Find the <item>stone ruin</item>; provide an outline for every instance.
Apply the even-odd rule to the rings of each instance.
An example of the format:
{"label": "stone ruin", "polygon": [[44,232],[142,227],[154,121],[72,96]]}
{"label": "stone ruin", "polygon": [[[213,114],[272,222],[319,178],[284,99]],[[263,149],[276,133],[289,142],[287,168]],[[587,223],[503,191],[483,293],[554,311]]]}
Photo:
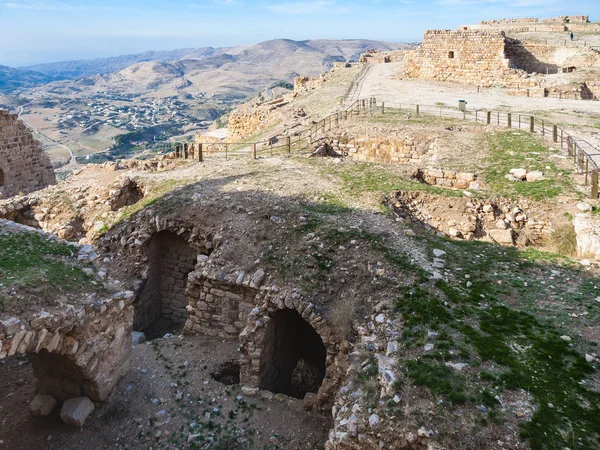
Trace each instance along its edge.
{"label": "stone ruin", "polygon": [[530,42],[523,42],[506,37],[503,31],[458,29],[458,31],[444,30],[430,30],[425,33],[423,42],[419,48],[405,57],[405,69],[401,75],[406,78],[420,78],[486,87],[506,87],[515,95],[585,99],[592,99],[595,93],[585,82],[576,88],[554,89],[539,75],[548,73],[571,72],[579,68],[600,67],[600,57],[595,51],[569,48]]}
{"label": "stone ruin", "polygon": [[31,132],[23,122],[19,120],[16,114],[10,114],[5,110],[0,110],[0,198],[13,196],[19,193],[28,193],[45,187],[56,182],[55,175],[49,157],[43,153],[41,143],[35,140]]}
{"label": "stone ruin", "polygon": [[536,86],[540,83],[523,70],[515,69],[506,54],[508,42],[504,33],[499,31],[474,31],[428,30],[425,34],[423,41],[420,47],[405,58],[405,68],[402,75],[407,78],[421,78],[487,87],[499,85],[516,88],[520,86],[524,88]]}
{"label": "stone ruin", "polygon": [[[31,362],[39,395],[49,395],[60,401],[85,396],[94,401],[105,401],[118,381],[129,369],[131,357],[131,336],[133,320],[133,292],[122,291],[114,294],[89,293],[85,298],[56,306],[46,306],[42,310],[25,312],[18,317],[5,314],[0,315],[0,360],[18,355],[27,355]],[[0,219],[0,230],[4,233],[38,233],[43,239],[54,240],[56,236],[22,225]],[[70,244],[78,261],[88,261],[96,256],[91,246]]]}
{"label": "stone ruin", "polygon": [[132,305],[134,309],[133,330],[151,334],[158,321],[167,321],[176,326],[173,332],[214,336],[240,343],[239,378],[246,396],[256,395],[261,389],[303,399],[309,408],[330,409],[344,376],[341,361],[345,347],[318,307],[305,299],[293,289],[266,287],[266,273],[259,269],[249,275],[241,271],[226,275],[221,268],[207,269],[202,264],[221,243],[221,236],[202,232],[199,228],[178,220],[156,220],[155,216],[142,214],[135,225],[128,225],[104,240],[105,250],[112,251],[118,248],[130,255],[128,259],[140,261],[141,279],[134,291]]}

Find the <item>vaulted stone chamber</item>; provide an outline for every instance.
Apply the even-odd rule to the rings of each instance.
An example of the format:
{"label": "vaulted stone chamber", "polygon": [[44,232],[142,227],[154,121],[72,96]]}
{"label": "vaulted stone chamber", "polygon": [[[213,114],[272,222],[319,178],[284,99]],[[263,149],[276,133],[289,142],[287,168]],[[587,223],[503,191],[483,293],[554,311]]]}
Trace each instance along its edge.
{"label": "vaulted stone chamber", "polygon": [[308,392],[317,393],[325,376],[326,364],[326,349],[320,336],[312,327],[296,310],[284,309],[276,312],[267,325],[261,357],[260,370],[260,388],[277,393],[281,393],[302,399]]}
{"label": "vaulted stone chamber", "polygon": [[196,252],[187,242],[184,238],[170,231],[161,231],[154,234],[146,245],[144,253],[147,259],[148,267],[145,283],[134,304],[135,310],[134,329],[140,331],[146,330],[154,325],[157,320],[162,319],[176,325],[183,327],[188,315],[186,308],[188,303],[186,294],[187,280],[189,274],[194,268],[196,260]]}

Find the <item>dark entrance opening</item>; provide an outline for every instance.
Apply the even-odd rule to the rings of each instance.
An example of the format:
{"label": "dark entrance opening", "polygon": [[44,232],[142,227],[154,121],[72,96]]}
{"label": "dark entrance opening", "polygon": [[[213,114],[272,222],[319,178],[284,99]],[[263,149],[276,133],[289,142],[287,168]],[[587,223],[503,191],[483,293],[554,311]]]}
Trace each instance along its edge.
{"label": "dark entrance opening", "polygon": [[149,268],[145,285],[135,302],[134,331],[144,331],[148,339],[161,337],[168,332],[173,333],[180,332],[187,319],[188,314],[186,310],[188,303],[186,295],[187,277],[194,268],[196,260],[196,253],[181,236],[169,231],[163,231],[153,235],[146,247],[145,255],[148,259]]}
{"label": "dark entrance opening", "polygon": [[239,362],[234,362],[230,361],[222,364],[215,371],[210,374],[212,378],[221,383],[227,385],[235,385],[239,384],[240,380],[240,366]]}
{"label": "dark entrance opening", "polygon": [[5,177],[4,172],[0,167],[0,187],[4,186],[5,184]]}
{"label": "dark entrance opening", "polygon": [[448,58],[450,59],[454,59],[455,55],[455,52],[453,51],[449,51],[448,54]]}
{"label": "dark entrance opening", "polygon": [[276,393],[281,393],[301,399],[308,393],[317,393],[325,376],[326,364],[326,349],[320,336],[302,317],[296,310],[284,309],[276,312],[268,324],[264,340],[261,359],[261,373],[260,388]]}

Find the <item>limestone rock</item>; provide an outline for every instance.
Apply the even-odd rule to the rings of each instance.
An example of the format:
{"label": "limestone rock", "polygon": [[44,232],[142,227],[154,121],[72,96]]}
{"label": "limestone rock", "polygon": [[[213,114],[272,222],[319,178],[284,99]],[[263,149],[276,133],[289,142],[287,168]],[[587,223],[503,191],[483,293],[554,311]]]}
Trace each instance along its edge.
{"label": "limestone rock", "polygon": [[94,403],[86,397],[79,397],[75,398],[72,398],[64,402],[61,412],[61,419],[67,424],[77,426],[83,426],[86,420],[95,408]]}
{"label": "limestone rock", "polygon": [[531,171],[526,174],[526,181],[529,182],[533,182],[538,181],[543,179],[543,177],[544,173],[540,171]]}
{"label": "limestone rock", "polygon": [[35,417],[46,417],[50,415],[56,406],[57,402],[55,398],[50,395],[42,395],[38,394],[33,399],[30,404],[30,410],[31,414]]}
{"label": "limestone rock", "polygon": [[488,230],[488,234],[493,240],[499,244],[504,245],[513,245],[513,234],[512,230],[508,229],[500,230],[502,229],[497,229],[493,230]]}
{"label": "limestone rock", "polygon": [[525,180],[527,175],[527,170],[522,168],[514,168],[516,169],[512,169],[508,172],[516,178],[520,180]]}

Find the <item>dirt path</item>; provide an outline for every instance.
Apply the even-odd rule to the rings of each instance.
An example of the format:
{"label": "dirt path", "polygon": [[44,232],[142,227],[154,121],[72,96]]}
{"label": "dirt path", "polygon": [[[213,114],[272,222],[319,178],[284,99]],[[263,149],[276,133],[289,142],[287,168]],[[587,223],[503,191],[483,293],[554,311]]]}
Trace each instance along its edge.
{"label": "dirt path", "polygon": [[[387,64],[375,64],[360,81],[362,84],[359,90],[361,97],[374,97],[389,104],[417,104],[431,106],[438,104],[456,106],[459,99],[466,100],[468,110],[485,109],[530,113],[538,115],[542,114],[558,125],[563,125],[566,131],[588,142],[597,148],[600,148],[600,130],[591,128],[585,128],[574,131],[572,126],[587,123],[587,118],[593,119],[600,123],[600,102],[549,98],[536,98],[518,97],[507,95],[500,89],[481,89],[471,86],[421,80],[402,80],[396,79],[402,68],[402,63],[389,63]],[[590,155],[600,167],[600,150]],[[579,115],[582,119],[578,120]]]}

